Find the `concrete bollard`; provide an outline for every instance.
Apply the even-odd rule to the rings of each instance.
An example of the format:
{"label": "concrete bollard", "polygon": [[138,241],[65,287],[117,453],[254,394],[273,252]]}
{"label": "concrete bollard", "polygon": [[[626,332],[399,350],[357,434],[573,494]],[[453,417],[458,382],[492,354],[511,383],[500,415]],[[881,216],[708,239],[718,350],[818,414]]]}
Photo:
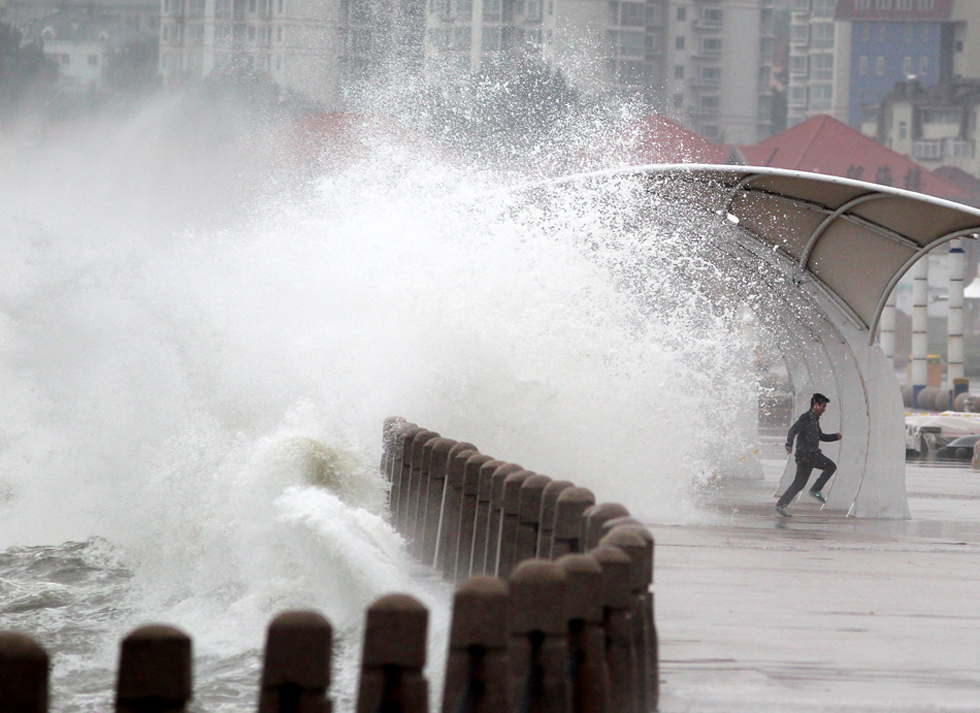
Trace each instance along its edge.
{"label": "concrete bollard", "polygon": [[491,507],[492,475],[496,468],[506,463],[493,459],[483,463],[479,469],[476,508],[470,565],[470,569],[459,574],[464,577],[485,573],[484,567],[486,552]]}
{"label": "concrete bollard", "polygon": [[400,515],[407,490],[412,444],[415,434],[424,429],[413,423],[406,423],[398,429],[396,436],[396,450],[394,460],[392,464],[392,484],[390,494],[390,500],[389,513],[392,525],[400,531]]}
{"label": "concrete bollard", "polygon": [[332,645],[332,629],[330,623],[319,613],[312,611],[288,611],[277,615],[268,627],[265,647],[260,697],[258,713],[330,713],[333,708],[328,696],[330,684]]}
{"label": "concrete bollard", "polygon": [[602,523],[621,517],[629,517],[629,513],[625,506],[618,503],[602,503],[588,508],[584,514],[584,526],[583,535],[584,545],[583,549],[587,551],[597,546],[599,541],[604,534],[601,530]]}
{"label": "concrete bollard", "polygon": [[393,460],[396,446],[396,435],[399,428],[402,424],[406,423],[405,419],[401,417],[386,417],[383,423],[382,440],[382,455],[379,470],[383,478],[390,484],[392,475],[391,470],[391,464]]}
{"label": "concrete bollard", "polygon": [[440,438],[430,442],[432,447],[427,479],[423,478],[420,500],[420,514],[417,535],[418,540],[417,555],[421,562],[427,565],[432,565],[434,561],[446,481],[450,456],[455,448],[462,444],[450,439]]}
{"label": "concrete bollard", "polygon": [[191,640],[185,633],[173,627],[161,625],[150,625],[137,628],[125,637],[121,643],[116,688],[115,712],[120,713],[179,713],[186,710],[187,704],[192,696],[192,673]]}
{"label": "concrete bollard", "polygon": [[488,528],[486,554],[482,572],[491,575],[495,574],[498,557],[498,548],[500,537],[500,528],[503,515],[503,497],[504,483],[507,477],[513,473],[523,471],[522,467],[513,463],[505,463],[494,470],[491,476],[491,495],[490,512]]}
{"label": "concrete bollard", "polygon": [[644,529],[631,525],[616,527],[601,540],[600,544],[619,548],[631,559],[631,565],[629,578],[631,593],[632,630],[634,653],[634,680],[636,685],[635,698],[637,710],[645,711],[655,707],[655,701],[651,699],[651,667],[656,658],[654,651],[655,645],[651,638],[651,623],[652,615],[648,610],[649,575],[650,571],[648,554],[650,550],[649,544],[638,530]]}
{"label": "concrete bollard", "polygon": [[460,450],[456,449],[451,453],[447,471],[446,488],[442,519],[440,526],[437,559],[437,566],[445,578],[453,578],[458,547],[463,501],[463,483],[465,464],[470,457],[478,454],[475,449],[464,448]]}
{"label": "concrete bollard", "polygon": [[423,674],[426,656],[426,644],[428,612],[422,604],[409,595],[392,594],[380,598],[369,607],[366,619],[361,674],[357,703],[357,713],[374,713],[381,711],[396,713],[428,713],[427,682]]}
{"label": "concrete bollard", "polygon": [[642,616],[643,632],[647,656],[646,672],[647,676],[647,701],[651,708],[656,709],[659,701],[659,641],[656,627],[654,601],[654,594],[652,590],[655,548],[655,540],[652,533],[644,525],[622,524],[615,526],[609,536],[624,533],[637,536],[645,543],[641,553],[627,552],[630,557],[636,557],[635,561],[640,563],[641,578],[634,583],[635,606],[639,608]]}
{"label": "concrete bollard", "polygon": [[421,467],[417,474],[417,478],[410,504],[410,523],[405,533],[409,541],[409,547],[410,551],[416,559],[421,559],[422,542],[424,526],[424,515],[427,503],[432,462],[435,445],[450,440],[439,437],[426,441],[422,447]]}
{"label": "concrete bollard", "polygon": [[48,703],[49,658],[45,650],[33,639],[23,634],[7,631],[0,631],[0,709],[5,713],[48,713]]}
{"label": "concrete bollard", "polygon": [[418,466],[414,464],[416,439],[426,439],[439,436],[433,432],[421,427],[416,426],[407,430],[403,443],[402,464],[400,478],[398,509],[395,514],[395,528],[404,535],[404,528],[408,515],[408,508],[413,472]]}
{"label": "concrete bollard", "polygon": [[456,547],[457,552],[455,562],[451,562],[450,579],[455,581],[465,579],[470,575],[474,545],[474,535],[478,512],[478,492],[481,470],[483,465],[495,459],[482,453],[468,458],[463,471],[463,496],[461,508],[459,530]]}
{"label": "concrete bollard", "polygon": [[454,597],[452,620],[442,703],[442,713],[506,713],[512,710],[511,687],[511,671],[508,650],[508,586],[503,580],[487,577],[475,577],[467,580],[457,587]]}
{"label": "concrete bollard", "polygon": [[508,475],[503,484],[503,500],[497,548],[497,558],[495,570],[497,576],[503,578],[509,577],[516,563],[516,544],[519,516],[519,498],[523,483],[536,474],[526,471],[517,471]]}
{"label": "concrete bollard", "polygon": [[645,527],[639,520],[630,516],[624,516],[608,520],[602,523],[599,528],[599,541],[617,527],[625,525],[630,525],[634,526]]}
{"label": "concrete bollard", "polygon": [[609,683],[607,666],[605,660],[605,636],[603,626],[603,572],[596,559],[586,554],[569,554],[557,559],[556,564],[563,569],[568,581],[566,593],[566,615],[568,622],[568,634],[572,711],[576,713],[613,713],[609,708]]}
{"label": "concrete bollard", "polygon": [[540,520],[540,532],[536,551],[537,557],[546,558],[550,556],[553,533],[555,508],[558,496],[566,489],[575,487],[572,482],[565,480],[553,481],[545,487],[542,497]]}
{"label": "concrete bollard", "polygon": [[595,497],[590,489],[574,487],[563,490],[556,501],[551,551],[550,558],[555,559],[565,554],[583,552],[582,532],[583,528],[583,514],[588,507],[595,504]]}
{"label": "concrete bollard", "polygon": [[545,487],[553,481],[547,476],[538,474],[530,477],[523,482],[520,488],[518,510],[519,510],[514,559],[515,564],[526,559],[537,557],[537,542],[540,531],[541,504]]}
{"label": "concrete bollard", "polygon": [[589,554],[600,564],[602,574],[603,627],[605,634],[605,658],[609,679],[609,713],[648,713],[636,710],[636,693],[632,615],[632,599],[630,585],[631,560],[628,555],[618,548],[609,546],[601,546],[590,550]]}
{"label": "concrete bollard", "polygon": [[529,713],[565,713],[570,710],[570,697],[568,671],[567,623],[564,610],[567,582],[563,569],[549,560],[533,559],[522,562],[515,568],[510,581],[510,598],[512,691],[516,710]]}
{"label": "concrete bollard", "polygon": [[415,519],[418,503],[418,492],[423,464],[423,449],[427,442],[441,436],[437,432],[424,429],[416,433],[412,439],[408,464],[407,479],[403,486],[403,494],[400,509],[401,520],[399,529],[403,536],[411,540],[414,533]]}

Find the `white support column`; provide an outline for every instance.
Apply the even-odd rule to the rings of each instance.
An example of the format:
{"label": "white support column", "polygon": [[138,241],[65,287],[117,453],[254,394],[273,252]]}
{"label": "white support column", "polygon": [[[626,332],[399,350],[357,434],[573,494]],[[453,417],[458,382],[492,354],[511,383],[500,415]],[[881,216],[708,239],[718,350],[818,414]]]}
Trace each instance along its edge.
{"label": "white support column", "polygon": [[882,350],[888,362],[894,366],[896,327],[896,298],[894,289],[885,303],[880,322],[880,332],[879,339]]}
{"label": "white support column", "polygon": [[913,390],[913,406],[917,406],[917,400],[919,392],[926,387],[928,375],[927,359],[928,351],[928,256],[924,256],[912,267],[913,281],[912,333],[911,345],[912,351],[911,385]]}
{"label": "white support column", "polygon": [[948,332],[947,387],[949,391],[954,392],[956,387],[956,380],[964,377],[963,313],[964,299],[964,288],[965,256],[959,239],[951,241],[948,259],[949,280],[948,293],[948,318],[947,322]]}

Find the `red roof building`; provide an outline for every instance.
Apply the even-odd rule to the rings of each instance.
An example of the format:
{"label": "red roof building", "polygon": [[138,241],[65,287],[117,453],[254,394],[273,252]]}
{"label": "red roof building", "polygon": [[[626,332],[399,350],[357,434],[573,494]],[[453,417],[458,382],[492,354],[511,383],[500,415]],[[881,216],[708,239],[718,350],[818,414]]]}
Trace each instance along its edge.
{"label": "red roof building", "polygon": [[663,116],[654,114],[646,117],[638,127],[638,140],[635,156],[636,163],[644,164],[663,163],[713,163],[722,164],[733,163],[732,147],[716,144],[696,133],[686,129],[675,122]]}
{"label": "red roof building", "polygon": [[959,202],[971,202],[972,195],[955,183],[921,166],[907,156],[894,151],[830,116],[819,115],[756,144],[735,147],[739,162],[744,164],[802,170],[857,179],[906,189]]}

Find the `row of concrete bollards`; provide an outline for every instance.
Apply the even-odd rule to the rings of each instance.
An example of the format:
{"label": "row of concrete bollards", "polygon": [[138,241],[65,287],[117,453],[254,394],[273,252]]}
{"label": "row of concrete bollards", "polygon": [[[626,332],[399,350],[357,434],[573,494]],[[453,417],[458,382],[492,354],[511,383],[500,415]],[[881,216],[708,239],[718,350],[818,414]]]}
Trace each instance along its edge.
{"label": "row of concrete bollards", "polygon": [[[381,469],[390,484],[390,515],[395,526],[405,536],[412,554],[451,581],[458,581],[443,702],[443,712],[524,711],[646,713],[657,708],[659,696],[659,660],[652,591],[654,538],[620,503],[597,503],[591,491],[480,453],[474,444],[451,439],[395,416],[384,421]],[[506,667],[501,660],[509,660],[510,686],[495,677]]]}
{"label": "row of concrete bollards", "polygon": [[[384,472],[391,480],[392,516],[421,558],[461,582],[456,586],[441,706],[442,713],[645,713],[656,709],[659,693],[657,642],[651,590],[654,537],[619,504],[595,505],[591,492],[479,455],[471,444],[459,444],[396,418],[385,422]],[[356,713],[429,713],[429,693],[425,670],[429,611],[407,594],[388,594],[367,608]],[[315,610],[281,612],[268,627],[257,708],[259,713],[331,713],[332,626]],[[135,629],[121,642],[114,710],[118,713],[183,713],[192,699],[192,641],[187,634],[172,626],[152,625]],[[15,632],[0,632],[0,712],[5,713],[48,713],[49,654],[32,638]],[[448,504],[459,480],[458,507]]]}

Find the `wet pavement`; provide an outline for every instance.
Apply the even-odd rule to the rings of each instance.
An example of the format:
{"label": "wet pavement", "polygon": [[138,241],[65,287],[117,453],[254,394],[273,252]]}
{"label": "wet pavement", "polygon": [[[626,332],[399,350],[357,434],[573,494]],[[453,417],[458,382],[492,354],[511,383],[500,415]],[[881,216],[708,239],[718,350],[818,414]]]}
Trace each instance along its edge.
{"label": "wet pavement", "polygon": [[903,521],[860,520],[821,510],[819,503],[805,496],[790,508],[795,516],[787,520],[774,516],[774,494],[783,460],[767,460],[765,481],[730,483],[711,495],[709,507],[718,516],[714,524],[694,526],[650,526],[656,538],[656,614],[661,641],[662,712],[714,711],[763,713],[773,711],[980,711],[980,473],[963,466],[908,464],[907,478],[912,519]]}

